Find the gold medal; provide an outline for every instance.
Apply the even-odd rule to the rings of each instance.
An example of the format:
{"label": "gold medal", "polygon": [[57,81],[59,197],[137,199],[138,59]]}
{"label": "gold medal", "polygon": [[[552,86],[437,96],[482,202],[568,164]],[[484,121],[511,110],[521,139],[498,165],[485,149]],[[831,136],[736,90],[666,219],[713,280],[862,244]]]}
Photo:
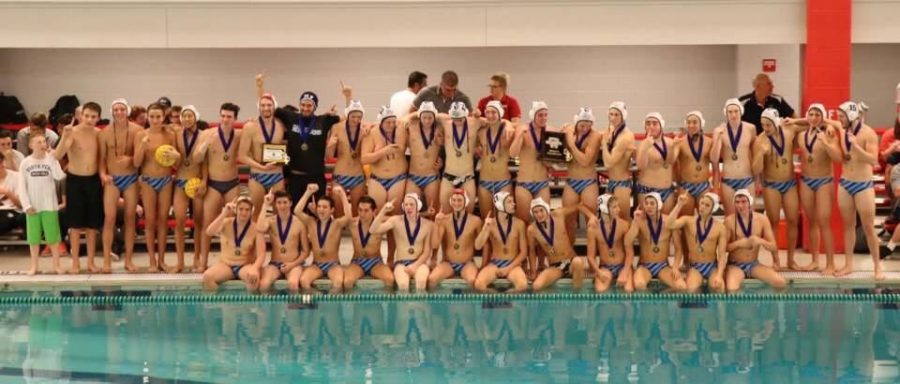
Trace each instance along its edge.
{"label": "gold medal", "polygon": [[411,248],[408,248],[408,252],[410,255],[415,254],[415,249],[413,247],[409,247]]}
{"label": "gold medal", "polygon": [[186,160],[183,162],[183,166],[186,167],[190,167],[191,164],[189,160]]}
{"label": "gold medal", "polygon": [[460,249],[460,244],[458,243],[454,243],[453,248],[456,250]]}
{"label": "gold medal", "polygon": [[699,248],[698,246],[698,251],[699,253],[703,253],[703,248],[701,245]]}
{"label": "gold medal", "polygon": [[787,158],[782,158],[781,161],[782,164],[787,164],[788,161]]}
{"label": "gold medal", "polygon": [[731,160],[738,160],[738,155],[735,153],[733,153],[731,158],[733,159]]}
{"label": "gold medal", "polygon": [[847,154],[845,155],[844,156],[845,163],[846,162],[851,160],[851,156],[849,154]]}
{"label": "gold medal", "polygon": [[807,157],[807,161],[810,163],[814,162],[813,161],[813,157],[814,156],[810,155]]}
{"label": "gold medal", "polygon": [[496,161],[496,157],[495,156],[491,156],[490,158],[490,162],[493,163],[497,162]]}
{"label": "gold medal", "polygon": [[664,169],[667,169],[668,168],[669,164],[664,162],[662,165]]}
{"label": "gold medal", "polygon": [[654,246],[652,250],[653,250],[654,253],[658,253],[660,250],[661,249],[657,246]]}
{"label": "gold medal", "polygon": [[698,166],[697,164],[695,168],[697,172],[702,171],[702,166],[698,164]]}
{"label": "gold medal", "polygon": [[225,161],[229,161],[230,158],[228,154],[226,154],[223,156],[223,160]]}
{"label": "gold medal", "polygon": [[361,253],[361,258],[367,258],[367,254],[366,250],[362,250]]}
{"label": "gold medal", "polygon": [[351,157],[352,159],[356,159],[357,158],[357,154],[354,150],[354,152],[351,152]]}
{"label": "gold medal", "polygon": [[615,257],[615,252],[612,250],[611,249],[608,253],[609,257],[611,258]]}
{"label": "gold medal", "polygon": [[556,256],[556,252],[555,248],[551,248],[549,251],[549,255],[552,256]]}
{"label": "gold medal", "polygon": [[283,245],[280,249],[280,251],[282,254],[286,253],[286,249]]}
{"label": "gold medal", "polygon": [[240,249],[236,249],[234,252],[234,255],[237,256],[241,256],[241,251]]}
{"label": "gold medal", "polygon": [[456,150],[455,153],[456,157],[460,157],[462,156],[462,152],[458,150]]}
{"label": "gold medal", "polygon": [[309,147],[307,143],[302,143],[300,148],[302,149],[300,150],[306,151],[310,148]]}

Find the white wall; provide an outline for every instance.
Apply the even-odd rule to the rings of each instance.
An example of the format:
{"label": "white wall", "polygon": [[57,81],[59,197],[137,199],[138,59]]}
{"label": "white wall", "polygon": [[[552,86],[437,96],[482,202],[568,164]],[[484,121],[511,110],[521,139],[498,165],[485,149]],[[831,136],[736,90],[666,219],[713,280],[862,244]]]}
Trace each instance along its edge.
{"label": "white wall", "polygon": [[[0,28],[0,47],[19,48],[145,48],[396,47],[556,46],[699,44],[796,44],[805,40],[805,0],[748,0],[737,2],[717,0],[495,0],[440,1],[436,0],[276,0],[263,2],[252,0],[151,1],[143,0],[83,1],[49,0],[0,0],[0,14],[4,15]],[[760,17],[766,19],[764,28],[759,21]]]}
{"label": "white wall", "polygon": [[863,101],[870,106],[868,117],[868,122],[871,126],[880,127],[893,127],[896,116],[896,88],[900,79],[900,44],[855,44],[852,49],[851,98],[855,100]]}
{"label": "white wall", "polygon": [[0,49],[0,66],[5,67],[2,91],[17,95],[29,112],[49,109],[60,94],[74,93],[84,102],[98,99],[105,108],[113,98],[122,97],[143,105],[165,94],[178,104],[196,104],[207,119],[213,117],[222,101],[233,101],[244,107],[243,118],[255,114],[254,74],[264,70],[268,78],[267,87],[275,93],[281,103],[296,104],[300,91],[311,89],[318,92],[322,106],[340,102],[339,80],[351,84],[372,117],[380,104],[386,104],[390,93],[405,87],[408,73],[414,69],[428,73],[430,84],[437,84],[444,69],[455,69],[461,76],[460,88],[475,100],[487,94],[488,76],[501,69],[511,75],[510,93],[518,98],[526,112],[532,100],[543,99],[551,106],[551,121],[555,124],[570,120],[580,105],[592,105],[600,121],[605,121],[605,110],[610,102],[621,99],[629,103],[631,128],[642,130],[642,117],[653,109],[663,113],[672,128],[680,125],[686,111],[697,109],[714,118],[708,119],[711,123],[719,121],[723,100],[736,95],[735,46],[643,46],[639,47],[586,47],[375,49],[149,49],[117,50]]}
{"label": "white wall", "polygon": [[762,59],[777,59],[776,72],[767,73],[772,80],[775,87],[774,92],[782,96],[796,110],[801,110],[801,81],[802,77],[801,58],[801,44],[787,44],[783,45],[740,45],[736,47],[737,55],[736,88],[741,95],[753,91],[752,81],[758,73],[762,73]]}
{"label": "white wall", "polygon": [[900,43],[900,0],[853,0],[852,23],[852,41],[855,43]]}

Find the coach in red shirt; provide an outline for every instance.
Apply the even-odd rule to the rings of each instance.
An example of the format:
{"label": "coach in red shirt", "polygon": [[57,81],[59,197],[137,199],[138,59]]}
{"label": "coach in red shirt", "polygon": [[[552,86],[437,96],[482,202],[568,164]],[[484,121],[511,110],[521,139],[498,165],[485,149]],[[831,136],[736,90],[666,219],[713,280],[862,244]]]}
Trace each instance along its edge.
{"label": "coach in red shirt", "polygon": [[491,94],[479,100],[478,105],[478,112],[482,116],[489,101],[498,100],[503,106],[505,112],[504,115],[510,122],[518,123],[521,117],[521,109],[517,100],[513,97],[507,94],[507,89],[509,77],[508,74],[500,72],[493,75],[490,79],[490,84],[488,85]]}

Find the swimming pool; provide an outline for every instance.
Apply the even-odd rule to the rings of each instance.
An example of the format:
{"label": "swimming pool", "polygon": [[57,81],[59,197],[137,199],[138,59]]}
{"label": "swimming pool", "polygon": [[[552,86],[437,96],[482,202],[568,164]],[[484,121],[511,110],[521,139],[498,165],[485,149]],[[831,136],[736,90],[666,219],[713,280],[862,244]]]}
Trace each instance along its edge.
{"label": "swimming pool", "polygon": [[373,290],[351,295],[271,296],[253,297],[237,291],[205,296],[192,289],[135,290],[12,292],[0,295],[0,382],[79,382],[149,383],[287,382],[392,383],[569,382],[811,383],[899,381],[900,319],[895,293],[817,288],[779,295],[760,290],[734,296],[634,295],[574,293],[562,291],[540,295],[471,295],[449,290],[431,296],[383,294]]}

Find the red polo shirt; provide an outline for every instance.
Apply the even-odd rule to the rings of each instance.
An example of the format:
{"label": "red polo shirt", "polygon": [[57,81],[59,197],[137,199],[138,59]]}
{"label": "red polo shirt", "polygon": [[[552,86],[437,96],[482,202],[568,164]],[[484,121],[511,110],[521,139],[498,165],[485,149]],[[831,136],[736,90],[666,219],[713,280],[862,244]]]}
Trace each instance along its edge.
{"label": "red polo shirt", "polygon": [[[521,118],[521,109],[518,102],[515,98],[505,94],[500,100],[501,104],[503,105],[504,111],[503,118],[509,120],[516,118]],[[478,108],[483,117],[487,103],[494,99],[490,95],[479,100],[478,104]]]}

